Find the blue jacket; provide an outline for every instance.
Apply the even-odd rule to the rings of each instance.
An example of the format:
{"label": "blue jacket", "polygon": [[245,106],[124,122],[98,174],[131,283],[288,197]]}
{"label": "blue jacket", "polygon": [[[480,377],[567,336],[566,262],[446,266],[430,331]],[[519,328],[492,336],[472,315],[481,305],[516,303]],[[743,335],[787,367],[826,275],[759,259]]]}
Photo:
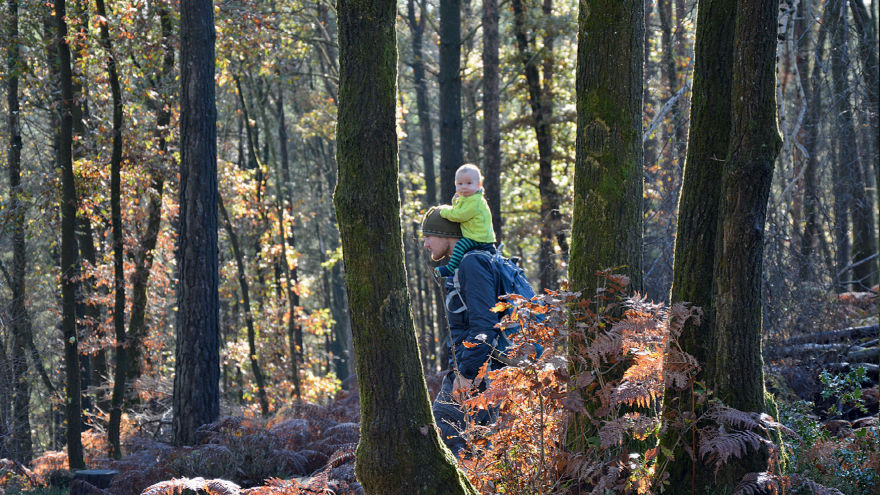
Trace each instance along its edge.
{"label": "blue jacket", "polygon": [[[447,316],[449,324],[449,337],[451,341],[449,368],[453,369],[457,367],[462,376],[472,380],[478,373],[483,364],[488,360],[492,351],[490,344],[497,339],[499,330],[494,327],[499,321],[499,314],[489,311],[498,302],[495,283],[495,270],[490,260],[483,256],[465,256],[458,267],[459,295],[451,298],[447,306]],[[449,294],[454,290],[453,277],[447,277],[446,282],[446,289]],[[496,249],[491,246],[478,248],[495,255]],[[462,302],[468,306],[466,310],[458,313],[454,312],[462,307]],[[462,342],[478,344],[474,347],[467,348]]]}

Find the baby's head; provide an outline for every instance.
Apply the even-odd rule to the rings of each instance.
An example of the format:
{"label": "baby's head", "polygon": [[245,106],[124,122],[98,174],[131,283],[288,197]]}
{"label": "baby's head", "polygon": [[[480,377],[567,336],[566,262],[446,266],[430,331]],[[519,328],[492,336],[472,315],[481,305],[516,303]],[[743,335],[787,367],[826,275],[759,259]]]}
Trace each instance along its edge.
{"label": "baby's head", "polygon": [[482,186],[482,178],[481,173],[478,167],[472,164],[463,164],[456,172],[455,177],[456,193],[463,197],[469,197],[478,191]]}

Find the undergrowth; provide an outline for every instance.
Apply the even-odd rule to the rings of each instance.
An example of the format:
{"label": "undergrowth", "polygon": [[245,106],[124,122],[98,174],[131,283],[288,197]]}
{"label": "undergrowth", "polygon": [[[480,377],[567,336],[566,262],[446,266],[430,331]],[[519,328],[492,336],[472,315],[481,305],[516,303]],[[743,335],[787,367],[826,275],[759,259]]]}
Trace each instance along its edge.
{"label": "undergrowth", "polygon": [[[679,347],[677,340],[687,320],[699,324],[700,310],[683,303],[668,307],[647,301],[643,296],[626,297],[627,278],[606,272],[597,273],[606,284],[592,299],[583,300],[578,292],[549,292],[530,301],[514,295],[493,310],[514,309],[501,325],[522,325],[508,352],[518,364],[494,371],[481,370],[476,381],[488,381],[484,394],[456,398],[471,412],[492,409],[496,422],[484,427],[471,422],[461,434],[469,442],[459,461],[474,486],[483,494],[515,495],[661,493],[668,486],[670,462],[703,462],[718,467],[757,449],[770,454],[766,472],[748,474],[733,493],[846,494],[878,493],[878,434],[877,425],[840,436],[831,435],[811,413],[814,407],[811,403],[780,404],[778,421],[764,413],[739,411],[723,405],[696,379],[700,364]],[[109,489],[88,491],[89,495],[172,495],[187,489],[213,495],[296,495],[310,493],[363,494],[354,474],[354,454],[359,435],[358,393],[344,392],[329,406],[298,404],[278,413],[273,420],[227,417],[200,429],[202,441],[197,447],[175,448],[136,434],[127,437],[126,456],[117,462],[104,457],[107,447],[102,435],[93,431],[84,437],[89,467],[120,470]],[[71,482],[64,452],[49,452],[33,462],[33,471],[14,463],[0,464],[0,483],[12,494]],[[836,397],[836,411],[860,407],[859,389],[863,373],[856,371],[846,375],[824,377],[828,397]],[[672,409],[662,401],[668,388],[691,395],[700,412]],[[784,449],[771,439],[784,438]]]}
{"label": "undergrowth", "polygon": [[[667,470],[675,449],[681,447],[690,458],[674,462],[694,462],[697,458],[719,469],[728,461],[758,450],[769,452],[768,471],[746,475],[734,493],[841,493],[814,480],[809,473],[782,469],[780,446],[771,441],[773,431],[784,433],[792,444],[806,445],[799,432],[764,413],[738,411],[717,400],[695,380],[700,365],[679,347],[677,340],[687,320],[699,324],[700,310],[682,302],[669,307],[647,301],[644,296],[625,297],[628,279],[605,271],[597,274],[606,284],[592,299],[583,300],[578,292],[549,292],[528,302],[515,295],[495,310],[515,309],[502,325],[522,324],[511,351],[520,364],[489,372],[483,369],[477,379],[490,382],[485,393],[461,399],[469,410],[493,409],[498,420],[489,426],[469,425],[462,434],[470,446],[462,455],[462,463],[472,483],[484,494],[625,493],[661,493],[669,483]],[[672,410],[662,403],[665,390],[689,391],[703,407],[699,417],[689,410]],[[866,460],[858,457],[871,450],[858,442],[834,455],[867,467]],[[671,449],[660,445],[661,436],[677,438]]]}

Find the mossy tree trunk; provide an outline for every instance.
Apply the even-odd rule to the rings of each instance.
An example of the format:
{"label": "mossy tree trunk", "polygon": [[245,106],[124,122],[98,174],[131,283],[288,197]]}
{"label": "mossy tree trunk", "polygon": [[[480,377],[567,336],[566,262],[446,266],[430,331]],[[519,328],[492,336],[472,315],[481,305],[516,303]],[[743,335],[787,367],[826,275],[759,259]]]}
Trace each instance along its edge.
{"label": "mossy tree trunk", "polygon": [[395,26],[396,2],[389,0],[341,0],[339,4],[340,78],[337,134],[338,144],[338,182],[334,198],[346,269],[346,285],[349,301],[358,385],[361,392],[361,438],[357,451],[356,473],[367,494],[417,493],[422,494],[454,494],[475,493],[444,446],[435,427],[421,365],[411,313],[403,255],[398,188],[398,157],[395,111],[397,54]]}
{"label": "mossy tree trunk", "polygon": [[176,363],[173,400],[173,436],[175,445],[192,445],[197,442],[196,431],[200,426],[216,421],[219,415],[219,331],[218,198],[216,149],[215,62],[214,49],[216,36],[213,18],[212,0],[181,0],[180,4],[181,88],[180,132],[180,181],[178,255],[179,270]]}
{"label": "mossy tree trunk", "polygon": [[[697,376],[728,405],[748,412],[765,410],[761,345],[761,296],[763,233],[774,164],[781,142],[776,125],[775,96],[775,54],[778,1],[746,0],[702,1],[698,13],[690,136],[680,203],[671,302],[687,301],[704,309],[702,326],[686,325],[679,342],[684,350],[695,356],[704,370]],[[679,462],[670,469],[671,493],[690,493],[693,488],[716,485],[734,487],[746,472],[764,470],[765,456],[753,451],[742,460],[731,460],[715,479],[711,469],[700,462],[693,463],[682,450],[675,454]],[[690,393],[666,395],[667,408],[690,410]]]}
{"label": "mossy tree trunk", "polygon": [[[642,209],[643,199],[642,126],[644,6],[640,0],[590,0],[580,3],[576,84],[577,100],[577,130],[574,196],[569,277],[573,289],[582,291],[587,299],[595,294],[598,281],[595,272],[611,267],[631,278],[631,288],[640,291],[642,286]],[[569,437],[574,448],[582,448],[583,432],[575,428]],[[577,421],[588,429],[585,418]]]}
{"label": "mossy tree trunk", "polygon": [[[679,340],[682,349],[695,357],[704,370],[696,378],[712,386],[715,346],[713,295],[715,256],[723,169],[731,138],[731,96],[736,10],[736,0],[702,0],[698,7],[694,54],[695,58],[690,117],[691,122],[683,180],[681,188],[673,271],[673,283],[670,296],[671,303],[688,302],[704,310],[701,326],[689,322],[685,325]],[[692,462],[683,449],[677,449],[674,454],[678,462],[670,467],[671,490],[675,493],[691,493],[691,488],[709,484],[712,480],[712,468],[699,461]],[[693,397],[690,390],[679,394],[670,392],[665,396],[666,407],[683,411],[691,409]],[[662,442],[672,449],[677,441],[672,431]],[[684,440],[690,443],[696,439],[689,437]]]}
{"label": "mossy tree trunk", "polygon": [[[782,143],[777,127],[775,83],[776,79],[775,62],[778,0],[739,0],[736,19],[733,73],[731,139],[722,179],[718,240],[715,253],[714,288],[716,335],[716,354],[713,379],[716,396],[730,406],[743,411],[762,412],[766,409],[761,343],[762,317],[761,285],[762,281],[764,230],[774,165]],[[765,453],[751,451],[741,459],[730,461],[717,476],[718,483],[733,489],[745,473],[766,470]]]}

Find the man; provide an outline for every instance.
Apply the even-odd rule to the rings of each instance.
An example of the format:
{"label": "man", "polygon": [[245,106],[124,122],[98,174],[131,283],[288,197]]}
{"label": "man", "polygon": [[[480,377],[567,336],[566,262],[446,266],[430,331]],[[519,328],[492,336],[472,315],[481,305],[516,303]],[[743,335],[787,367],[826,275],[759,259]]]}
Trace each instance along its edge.
{"label": "man", "polygon": [[[498,302],[495,281],[495,270],[489,258],[484,256],[471,255],[463,258],[457,271],[459,287],[455,287],[453,277],[445,278],[445,287],[448,294],[446,304],[449,333],[446,344],[450,346],[449,372],[444,379],[442,388],[433,405],[434,416],[444,441],[453,453],[457,454],[466,444],[458,433],[467,426],[466,413],[457,402],[458,391],[466,392],[473,388],[473,382],[480,369],[491,358],[492,344],[497,340],[499,331],[495,326],[499,321],[498,314],[489,310]],[[433,207],[424,215],[422,222],[424,245],[435,262],[451,256],[456,243],[462,236],[460,224],[442,218],[439,208]],[[492,418],[491,413],[481,409],[472,419],[480,424],[488,424]],[[496,252],[494,246],[490,244],[473,249],[483,250],[492,255]],[[490,370],[499,368],[504,365],[493,359],[490,364]],[[480,383],[478,390],[485,391],[485,383]]]}

